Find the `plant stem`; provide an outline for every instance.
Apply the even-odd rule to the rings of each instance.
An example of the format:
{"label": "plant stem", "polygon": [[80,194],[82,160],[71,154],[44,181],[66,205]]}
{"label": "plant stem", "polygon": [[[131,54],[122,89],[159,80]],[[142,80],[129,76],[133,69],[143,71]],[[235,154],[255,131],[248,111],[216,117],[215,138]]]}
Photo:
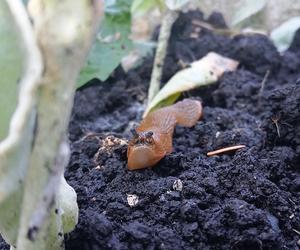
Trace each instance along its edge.
{"label": "plant stem", "polygon": [[[37,43],[31,23],[23,3],[18,0],[1,1],[0,5],[2,10],[9,12],[16,25],[20,38],[19,43],[23,48],[22,65],[23,63],[23,74],[19,82],[18,104],[10,122],[9,132],[6,138],[0,142],[0,229],[3,239],[12,246],[16,244],[17,237],[19,229],[20,214],[22,209],[22,205],[24,186],[24,181],[29,163],[35,120],[35,112],[34,108],[36,101],[36,94],[42,73],[43,67],[42,57]],[[6,17],[1,16],[1,21]],[[13,85],[17,82],[9,82]]]}
{"label": "plant stem", "polygon": [[161,82],[164,63],[165,58],[167,51],[168,44],[171,33],[171,29],[173,24],[177,18],[178,17],[178,13],[177,11],[173,11],[168,9],[164,17],[163,18],[160,30],[156,52],[152,71],[150,84],[148,92],[148,106],[152,100],[159,91],[160,87],[160,82]]}
{"label": "plant stem", "polygon": [[25,184],[19,232],[17,243],[17,250],[63,249],[63,230],[61,210],[58,198],[58,194],[61,176],[67,163],[68,150],[61,150],[67,148],[65,141],[75,90],[75,83],[82,65],[92,41],[95,30],[101,16],[96,7],[99,2],[102,8],[102,1],[80,0],[76,1],[68,0],[63,1],[57,0],[32,0],[29,5],[34,26],[45,63],[45,67],[41,81],[37,103],[37,123],[35,137]]}

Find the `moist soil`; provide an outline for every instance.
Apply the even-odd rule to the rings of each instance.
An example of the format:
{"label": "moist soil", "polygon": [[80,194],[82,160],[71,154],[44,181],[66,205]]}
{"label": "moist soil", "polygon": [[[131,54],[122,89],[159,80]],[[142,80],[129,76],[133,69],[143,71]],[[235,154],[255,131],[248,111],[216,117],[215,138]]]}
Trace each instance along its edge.
{"label": "moist soil", "polygon": [[[274,45],[266,36],[255,34],[231,36],[218,33],[199,26],[199,21],[204,21],[202,13],[196,11],[181,15],[174,25],[164,69],[163,79],[164,83],[179,70],[211,51],[236,59],[241,63],[237,71],[224,74],[220,81],[210,86],[184,93],[182,97],[201,100],[204,108],[203,118],[192,128],[176,127],[173,142],[174,151],[152,168],[135,171],[127,170],[127,143],[131,136],[130,130],[140,122],[145,105],[153,60],[152,56],[144,59],[142,65],[126,73],[119,67],[105,83],[95,79],[77,91],[69,129],[72,154],[65,176],[69,183],[77,191],[79,208],[79,222],[74,231],[66,236],[65,244],[67,250],[108,249],[285,249],[300,249],[300,176],[299,172],[300,160],[300,31],[298,31],[290,48],[282,54],[278,53]],[[211,157],[205,156],[208,151],[239,144],[247,145],[243,149],[230,153]],[[227,28],[221,14],[214,13],[206,20],[216,28]],[[129,195],[136,195],[134,205],[128,203]]]}

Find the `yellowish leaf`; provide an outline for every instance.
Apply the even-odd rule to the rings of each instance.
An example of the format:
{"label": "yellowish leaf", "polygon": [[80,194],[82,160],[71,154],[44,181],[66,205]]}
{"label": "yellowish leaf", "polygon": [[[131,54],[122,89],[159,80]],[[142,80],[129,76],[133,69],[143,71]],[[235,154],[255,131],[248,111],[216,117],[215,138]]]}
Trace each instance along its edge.
{"label": "yellowish leaf", "polygon": [[[192,63],[190,68],[184,69],[175,74],[165,85],[153,99],[147,108],[144,114],[144,117],[151,111],[158,107],[162,106],[161,103],[162,102],[171,97],[172,97],[173,102],[175,101],[181,92],[189,90],[216,82],[223,74],[226,71],[233,71],[238,67],[238,62],[234,60],[225,57],[213,52],[209,52],[206,56],[199,60]],[[167,104],[171,104],[169,100]]]}

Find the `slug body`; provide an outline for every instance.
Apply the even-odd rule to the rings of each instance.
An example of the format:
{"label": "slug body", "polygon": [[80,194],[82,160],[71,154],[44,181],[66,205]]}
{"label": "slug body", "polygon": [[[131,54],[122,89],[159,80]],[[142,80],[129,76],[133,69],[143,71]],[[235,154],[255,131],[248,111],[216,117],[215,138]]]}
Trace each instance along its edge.
{"label": "slug body", "polygon": [[202,115],[202,107],[201,102],[194,100],[186,99],[173,105],[159,109],[148,114],[138,127],[133,132],[134,135],[128,146],[127,154],[128,158],[128,168],[131,170],[140,169],[153,166],[167,154],[172,153],[172,138],[175,126],[179,125],[187,127],[193,127]]}

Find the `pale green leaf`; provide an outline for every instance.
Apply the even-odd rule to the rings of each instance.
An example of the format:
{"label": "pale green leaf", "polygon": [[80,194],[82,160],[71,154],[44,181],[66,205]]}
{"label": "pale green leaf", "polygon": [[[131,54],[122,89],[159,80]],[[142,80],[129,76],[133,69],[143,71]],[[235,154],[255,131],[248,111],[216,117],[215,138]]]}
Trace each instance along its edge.
{"label": "pale green leaf", "polygon": [[0,231],[5,241],[11,245],[15,245],[16,243],[19,227],[20,216],[22,207],[22,201],[24,189],[24,179],[26,174],[31,147],[33,130],[35,121],[35,115],[33,112],[28,122],[27,123],[19,142],[13,149],[5,154],[1,152],[0,157],[1,158],[0,167]]}
{"label": "pale green leaf", "polygon": [[179,92],[177,93],[176,93],[167,97],[167,98],[159,102],[152,110],[171,105],[180,97],[181,93]]}
{"label": "pale green leaf", "polygon": [[215,82],[222,76],[225,71],[232,71],[236,69],[238,65],[238,62],[228,58],[223,57],[213,52],[209,52],[206,56],[199,60],[192,63],[190,68],[184,69],[175,74],[164,86],[154,98],[148,106],[144,114],[145,117],[149,112],[159,107],[163,106],[162,103],[166,104],[166,98],[167,100],[167,104],[170,104],[175,101],[181,92],[186,91],[202,86],[210,84]]}
{"label": "pale green leaf", "polygon": [[289,47],[293,40],[295,33],[300,27],[300,16],[296,17],[294,17],[288,20],[272,31],[270,35],[271,40],[273,41],[279,52],[280,51],[281,52],[285,50]]}
{"label": "pale green leaf", "polygon": [[20,79],[22,72],[22,51],[21,46],[19,43],[20,39],[19,32],[16,27],[13,19],[6,3],[6,1],[0,1],[0,69],[0,85],[1,89],[0,94],[0,142],[7,135],[10,119],[16,107],[17,102],[18,88],[18,80]]}
{"label": "pale green leaf", "polygon": [[149,56],[153,54],[153,50],[156,48],[157,44],[156,42],[150,41],[135,41],[134,44],[135,49],[139,51],[139,54],[143,57]]}
{"label": "pale green leaf", "polygon": [[133,48],[132,42],[129,38],[131,30],[131,15],[130,11],[131,1],[121,0],[110,0],[105,2],[105,16],[103,20],[96,40],[90,52],[85,65],[81,70],[77,84],[78,88],[93,78],[97,78],[103,81],[107,79],[112,72],[120,63],[122,58],[128,54]]}
{"label": "pale green leaf", "polygon": [[[0,72],[1,76],[0,81],[1,90],[0,95],[0,118],[1,122],[0,129],[5,135],[10,124],[9,134],[0,143],[0,231],[3,238],[6,242],[12,245],[16,244],[19,227],[23,196],[24,186],[24,180],[30,155],[35,121],[35,114],[33,104],[36,93],[33,82],[39,78],[42,71],[41,61],[36,47],[33,41],[34,37],[26,10],[21,2],[12,0],[8,1],[0,1]],[[10,8],[5,4],[10,3]],[[24,71],[22,63],[26,61],[24,64]]]}
{"label": "pale green leaf", "polygon": [[237,2],[237,4],[235,10],[233,14],[233,17],[231,22],[231,26],[237,26],[249,18],[255,15],[261,11],[266,5],[266,0],[244,0]]}
{"label": "pale green leaf", "polygon": [[134,0],[131,7],[131,13],[134,15],[143,15],[149,11],[156,8],[160,9],[162,11],[165,7],[164,1],[162,0]]}
{"label": "pale green leaf", "polygon": [[60,211],[62,216],[63,227],[63,231],[64,233],[68,233],[72,231],[75,227],[78,222],[78,210],[77,199],[77,195],[75,191],[66,181],[63,175],[62,174],[58,193],[58,198],[60,206],[62,211]]}
{"label": "pale green leaf", "polygon": [[190,0],[165,0],[165,3],[167,7],[171,10],[179,10],[187,4]]}

